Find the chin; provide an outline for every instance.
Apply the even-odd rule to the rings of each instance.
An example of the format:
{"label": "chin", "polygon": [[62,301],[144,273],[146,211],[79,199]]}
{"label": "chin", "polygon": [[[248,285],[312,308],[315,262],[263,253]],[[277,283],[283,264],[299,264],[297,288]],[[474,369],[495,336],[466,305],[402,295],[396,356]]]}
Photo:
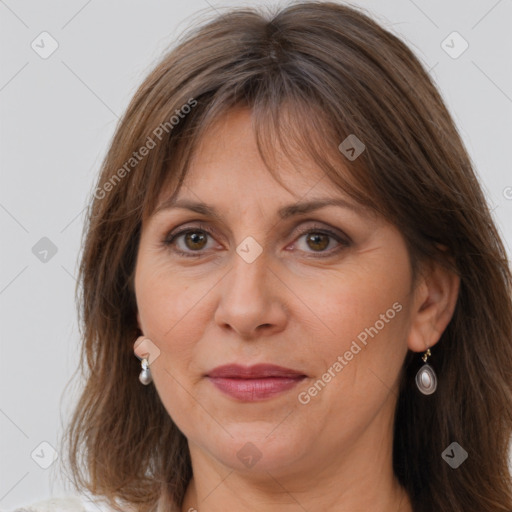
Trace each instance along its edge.
{"label": "chin", "polygon": [[281,471],[286,474],[295,469],[298,461],[311,451],[308,447],[309,443],[305,442],[304,433],[294,432],[288,426],[281,429],[276,422],[260,422],[231,424],[226,427],[229,434],[224,431],[214,439],[196,438],[195,442],[210,453],[213,457],[226,466],[238,472],[246,473],[268,481],[269,475],[278,475]]}

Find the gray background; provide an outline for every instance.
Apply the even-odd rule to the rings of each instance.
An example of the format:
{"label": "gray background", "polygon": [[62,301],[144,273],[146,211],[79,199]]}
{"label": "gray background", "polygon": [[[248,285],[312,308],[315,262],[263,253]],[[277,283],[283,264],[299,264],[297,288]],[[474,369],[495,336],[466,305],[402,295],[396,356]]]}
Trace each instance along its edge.
{"label": "gray background", "polygon": [[[170,43],[200,15],[232,5],[254,5],[254,2],[189,0],[184,5],[166,1],[30,1],[0,0],[2,63],[0,73],[2,187],[0,195],[0,220],[4,241],[1,253],[0,290],[1,315],[0,376],[0,509],[5,510],[65,491],[56,471],[58,460],[46,470],[40,466],[51,462],[51,446],[56,447],[74,399],[73,392],[63,393],[78,362],[78,336],[74,296],[75,278],[85,204],[118,119],[140,82]],[[511,0],[434,0],[360,1],[351,2],[368,9],[379,22],[406,41],[431,73],[456,122],[479,175],[510,254],[512,232],[512,178],[510,170],[510,146],[512,139]],[[48,31],[60,46],[52,55],[43,60],[30,45],[44,31]],[[449,55],[440,44],[455,30],[470,44],[458,58]],[[454,41],[452,52],[461,48],[460,41]],[[277,5],[274,1],[257,4]]]}

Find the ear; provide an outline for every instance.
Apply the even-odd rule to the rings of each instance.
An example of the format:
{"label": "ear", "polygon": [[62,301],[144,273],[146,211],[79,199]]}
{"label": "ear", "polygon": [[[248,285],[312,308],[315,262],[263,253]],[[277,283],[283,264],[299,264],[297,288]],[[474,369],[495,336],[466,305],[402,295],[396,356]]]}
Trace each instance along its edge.
{"label": "ear", "polygon": [[423,352],[437,343],[452,318],[456,305],[460,284],[460,279],[458,275],[436,262],[431,261],[424,265],[422,274],[414,291],[414,296],[410,330],[407,342],[409,349],[415,352]]}
{"label": "ear", "polygon": [[160,354],[160,350],[157,345],[148,338],[142,335],[138,337],[136,341],[134,342],[133,349],[135,356],[141,360],[146,357],[150,366],[158,358]]}
{"label": "ear", "polygon": [[138,311],[136,315],[137,323],[137,336],[139,337],[143,336],[145,331],[143,330],[139,312]]}
{"label": "ear", "polygon": [[151,342],[149,339],[144,336],[139,336],[135,342],[133,346],[134,354],[140,359],[146,357],[150,354]]}

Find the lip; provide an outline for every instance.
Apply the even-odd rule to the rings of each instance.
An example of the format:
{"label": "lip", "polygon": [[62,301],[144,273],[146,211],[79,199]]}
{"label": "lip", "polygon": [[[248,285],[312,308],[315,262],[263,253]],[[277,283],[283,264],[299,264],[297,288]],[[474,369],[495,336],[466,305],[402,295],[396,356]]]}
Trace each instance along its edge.
{"label": "lip", "polygon": [[250,366],[245,366],[237,364],[229,364],[217,367],[208,372],[207,376],[215,378],[252,379],[275,377],[291,377],[306,376],[303,372],[296,370],[271,364],[262,364],[264,363]]}
{"label": "lip", "polygon": [[220,391],[238,400],[245,401],[258,401],[271,398],[293,388],[300,382],[308,376],[297,370],[269,364],[259,364],[248,367],[235,364],[230,364],[218,367],[209,372],[206,376]]}

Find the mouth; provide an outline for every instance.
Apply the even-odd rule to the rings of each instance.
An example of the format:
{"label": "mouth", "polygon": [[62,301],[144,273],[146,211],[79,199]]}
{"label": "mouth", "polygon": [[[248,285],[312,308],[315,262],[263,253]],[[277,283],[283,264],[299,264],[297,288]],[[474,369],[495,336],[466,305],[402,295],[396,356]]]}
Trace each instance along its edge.
{"label": "mouth", "polygon": [[304,373],[296,370],[279,366],[267,364],[260,364],[248,367],[234,364],[217,367],[206,375],[206,376],[215,387],[225,394],[239,401],[259,401],[271,398],[284,392],[290,390],[307,377]]}

